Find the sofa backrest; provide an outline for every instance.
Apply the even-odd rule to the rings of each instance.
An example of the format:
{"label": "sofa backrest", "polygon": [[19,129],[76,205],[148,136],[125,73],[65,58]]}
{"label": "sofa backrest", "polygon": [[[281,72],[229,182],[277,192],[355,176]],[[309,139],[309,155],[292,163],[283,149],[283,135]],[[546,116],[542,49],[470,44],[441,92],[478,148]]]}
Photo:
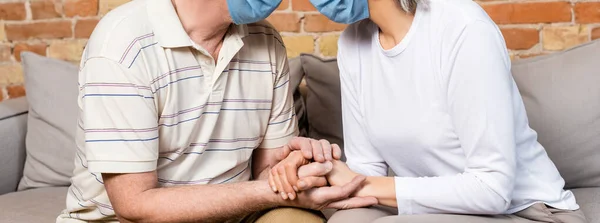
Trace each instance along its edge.
{"label": "sofa backrest", "polygon": [[27,129],[28,107],[27,101],[25,97],[7,100],[0,103],[0,188],[0,195],[7,193],[16,191],[19,182],[23,174],[23,170],[26,154],[25,145],[25,141]]}

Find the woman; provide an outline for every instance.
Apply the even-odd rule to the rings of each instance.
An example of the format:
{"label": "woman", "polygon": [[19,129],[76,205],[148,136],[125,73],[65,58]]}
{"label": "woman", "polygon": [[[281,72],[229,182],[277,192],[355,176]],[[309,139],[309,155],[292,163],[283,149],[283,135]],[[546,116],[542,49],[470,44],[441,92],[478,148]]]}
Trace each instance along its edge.
{"label": "woman", "polygon": [[[317,9],[334,21],[352,23],[340,36],[338,60],[341,78],[344,136],[347,163],[335,162],[333,170],[327,177],[331,185],[343,185],[359,174],[368,176],[363,188],[354,196],[378,198],[380,205],[397,208],[399,216],[386,218],[392,222],[495,222],[586,222],[572,192],[563,190],[564,181],[542,147],[537,141],[537,134],[529,127],[524,105],[510,72],[510,61],[501,32],[480,6],[471,0],[386,0],[322,1],[312,0]],[[331,219],[336,222],[350,222],[371,217],[370,221],[388,214],[374,209],[338,211]],[[399,177],[387,177],[389,166]],[[459,215],[434,215],[430,214],[463,214]]]}

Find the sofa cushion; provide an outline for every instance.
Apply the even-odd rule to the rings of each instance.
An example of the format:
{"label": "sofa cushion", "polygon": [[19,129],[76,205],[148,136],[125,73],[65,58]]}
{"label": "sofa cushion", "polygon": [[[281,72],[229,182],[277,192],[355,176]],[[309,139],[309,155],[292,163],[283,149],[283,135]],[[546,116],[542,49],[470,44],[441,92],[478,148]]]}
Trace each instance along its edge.
{"label": "sofa cushion", "polygon": [[27,155],[24,171],[24,175],[19,185],[19,190],[42,187],[59,186],[69,186],[74,166],[74,156],[76,147],[74,137],[77,124],[78,109],[77,102],[78,89],[77,82],[78,68],[70,63],[44,57],[31,53],[22,53],[25,78],[25,84],[29,105],[28,130],[26,139]]}
{"label": "sofa cushion", "polygon": [[531,127],[538,132],[540,141],[555,164],[566,182],[566,188],[593,187],[600,187],[600,62],[600,40],[570,50],[546,56],[514,62],[513,67],[513,75],[523,97]]}
{"label": "sofa cushion", "polygon": [[301,56],[308,89],[306,100],[306,108],[309,127],[308,136],[317,139],[325,139],[333,143],[339,144],[343,149],[343,137],[340,87],[339,72],[337,60],[333,59],[325,60],[311,55],[305,54]]}
{"label": "sofa cushion", "polygon": [[7,100],[0,103],[0,155],[0,186],[0,195],[6,193],[16,191],[19,181],[22,177],[23,167],[25,159],[25,137],[27,129],[27,121],[28,105],[25,97],[15,99]]}
{"label": "sofa cushion", "polygon": [[578,189],[574,189],[571,191],[575,194],[577,202],[580,206],[581,209],[584,213],[587,219],[591,223],[600,223],[600,188],[582,188]]}
{"label": "sofa cushion", "polygon": [[54,187],[50,188],[41,188],[12,193],[0,196],[0,222],[5,223],[27,223],[50,222],[55,222],[55,220],[66,206],[66,197],[68,189],[67,187]]}

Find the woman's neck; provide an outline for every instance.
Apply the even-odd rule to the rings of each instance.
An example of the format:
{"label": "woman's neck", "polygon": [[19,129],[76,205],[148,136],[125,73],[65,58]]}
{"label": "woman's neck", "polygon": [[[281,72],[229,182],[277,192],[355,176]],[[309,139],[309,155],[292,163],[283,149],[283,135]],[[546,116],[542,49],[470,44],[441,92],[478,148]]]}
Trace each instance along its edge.
{"label": "woman's neck", "polygon": [[413,14],[403,11],[397,0],[369,0],[370,19],[379,27],[380,36],[379,39],[381,44],[384,49],[390,49],[399,44],[404,38],[408,32],[412,24],[414,18]]}

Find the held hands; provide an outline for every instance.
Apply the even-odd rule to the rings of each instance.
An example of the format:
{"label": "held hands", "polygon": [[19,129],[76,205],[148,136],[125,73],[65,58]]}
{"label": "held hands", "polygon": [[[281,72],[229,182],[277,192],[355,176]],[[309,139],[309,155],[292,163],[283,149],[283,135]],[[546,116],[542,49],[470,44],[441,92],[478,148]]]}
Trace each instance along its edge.
{"label": "held hands", "polygon": [[[362,207],[377,204],[377,199],[370,197],[363,198],[359,197],[351,197],[354,193],[362,187],[365,177],[355,173],[348,168],[346,164],[340,161],[341,155],[341,149],[336,145],[324,140],[319,141],[306,138],[294,138],[289,144],[282,149],[279,155],[280,162],[271,169],[269,176],[269,183],[272,189],[275,193],[279,193],[284,200],[289,199],[291,204],[314,209],[330,208],[343,209]],[[328,187],[328,183],[332,185]]]}
{"label": "held hands", "polygon": [[[294,200],[296,196],[296,192],[300,191],[299,187],[306,187],[309,181],[316,183],[313,187],[325,186],[327,183],[324,177],[332,168],[330,162],[335,159],[339,160],[341,157],[341,149],[335,144],[331,144],[325,140],[317,140],[299,137],[295,137],[285,146],[281,149],[278,159],[281,161],[271,169],[271,173],[269,179],[269,183],[273,191],[280,194],[283,199],[289,199]],[[322,169],[320,171],[312,172],[312,177],[304,181],[298,182],[298,175],[299,168],[310,163],[312,160],[325,165],[313,166],[312,168]],[[305,188],[305,190],[311,188]]]}

